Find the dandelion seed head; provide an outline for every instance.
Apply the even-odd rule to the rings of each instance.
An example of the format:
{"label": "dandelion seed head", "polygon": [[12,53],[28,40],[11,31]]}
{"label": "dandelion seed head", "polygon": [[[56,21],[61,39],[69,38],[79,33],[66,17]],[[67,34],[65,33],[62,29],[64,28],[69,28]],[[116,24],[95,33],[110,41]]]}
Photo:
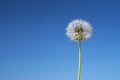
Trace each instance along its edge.
{"label": "dandelion seed head", "polygon": [[68,24],[68,25],[66,29],[67,33],[66,31],[66,34],[70,39],[71,40],[75,41],[79,39],[79,40],[83,40],[87,39],[91,37],[92,29],[91,25],[89,25],[91,24],[86,21],[81,19],[77,19],[72,21]]}

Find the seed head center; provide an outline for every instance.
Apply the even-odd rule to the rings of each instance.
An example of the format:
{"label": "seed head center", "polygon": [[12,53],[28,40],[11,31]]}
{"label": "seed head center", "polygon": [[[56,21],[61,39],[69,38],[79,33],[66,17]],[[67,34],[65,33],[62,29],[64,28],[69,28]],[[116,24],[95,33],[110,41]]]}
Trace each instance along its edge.
{"label": "seed head center", "polygon": [[85,39],[84,34],[83,35],[84,29],[81,27],[76,27],[75,30],[74,38],[77,40],[84,40]]}

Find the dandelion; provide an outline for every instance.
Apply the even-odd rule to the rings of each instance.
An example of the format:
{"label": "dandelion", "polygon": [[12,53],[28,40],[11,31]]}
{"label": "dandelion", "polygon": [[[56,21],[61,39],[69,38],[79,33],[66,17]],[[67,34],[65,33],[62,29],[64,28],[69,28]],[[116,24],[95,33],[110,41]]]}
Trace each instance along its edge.
{"label": "dandelion", "polygon": [[65,34],[71,39],[69,40],[78,41],[78,74],[77,79],[80,80],[81,69],[82,59],[82,55],[80,43],[82,40],[85,40],[91,37],[92,29],[91,25],[86,21],[81,19],[76,19],[78,20],[74,20],[68,24],[68,27],[66,29],[67,33]]}

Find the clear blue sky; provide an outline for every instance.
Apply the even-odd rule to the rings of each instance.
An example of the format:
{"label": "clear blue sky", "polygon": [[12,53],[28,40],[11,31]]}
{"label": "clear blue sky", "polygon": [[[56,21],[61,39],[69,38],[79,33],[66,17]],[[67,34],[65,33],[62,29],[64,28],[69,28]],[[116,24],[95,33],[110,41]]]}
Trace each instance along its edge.
{"label": "clear blue sky", "polygon": [[82,42],[82,50],[83,56],[81,80],[120,80],[120,0],[0,0],[0,80],[77,80],[77,64],[78,56],[77,43],[70,41],[65,34],[66,33],[65,29],[70,21],[74,19],[80,18],[84,19],[88,21],[92,24],[93,28],[93,33],[92,37],[88,40]]}

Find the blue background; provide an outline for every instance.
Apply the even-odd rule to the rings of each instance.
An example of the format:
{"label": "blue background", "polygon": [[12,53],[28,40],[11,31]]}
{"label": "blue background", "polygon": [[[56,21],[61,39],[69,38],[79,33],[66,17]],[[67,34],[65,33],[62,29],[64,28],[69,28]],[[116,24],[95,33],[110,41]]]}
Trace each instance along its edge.
{"label": "blue background", "polygon": [[72,42],[65,34],[66,33],[65,29],[70,21],[76,19],[82,18],[90,22],[93,27],[93,32],[92,37],[88,40],[81,42],[82,48],[82,53],[83,57],[82,62],[82,69],[81,80],[120,80],[120,0],[0,0],[0,80],[77,80],[78,46],[76,42]]}

